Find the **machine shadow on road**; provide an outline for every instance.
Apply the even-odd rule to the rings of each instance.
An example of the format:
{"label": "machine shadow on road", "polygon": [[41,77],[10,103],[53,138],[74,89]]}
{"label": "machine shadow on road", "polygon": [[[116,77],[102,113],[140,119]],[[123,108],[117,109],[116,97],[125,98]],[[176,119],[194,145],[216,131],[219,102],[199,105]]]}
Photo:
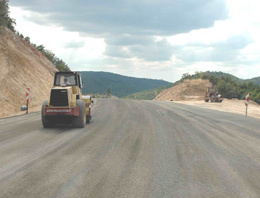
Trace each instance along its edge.
{"label": "machine shadow on road", "polygon": [[43,128],[43,127],[39,129],[39,132],[44,133],[46,133],[51,134],[49,133],[58,134],[72,132],[75,128],[72,127],[74,126],[66,125],[58,125],[52,128]]}
{"label": "machine shadow on road", "polygon": [[[43,127],[39,129],[40,132],[49,133],[55,133],[55,134],[71,132],[76,131],[74,130],[85,129],[83,128],[75,128],[72,123],[68,122],[64,122],[65,121],[61,122],[58,122],[54,127],[50,128],[43,128]],[[86,123],[85,126],[85,128],[89,126],[93,121],[89,122],[91,123]]]}
{"label": "machine shadow on road", "polygon": [[[76,130],[81,128],[75,128],[75,126],[73,124],[73,118],[67,117],[62,117],[64,118],[55,117],[57,118],[53,118],[55,119],[55,123],[54,126],[53,126],[49,128],[41,128],[40,131],[45,131],[43,132],[49,131],[47,132],[53,131],[55,134],[58,129],[58,133],[70,131]],[[85,127],[92,123],[93,122],[91,119],[90,123],[85,123]]]}

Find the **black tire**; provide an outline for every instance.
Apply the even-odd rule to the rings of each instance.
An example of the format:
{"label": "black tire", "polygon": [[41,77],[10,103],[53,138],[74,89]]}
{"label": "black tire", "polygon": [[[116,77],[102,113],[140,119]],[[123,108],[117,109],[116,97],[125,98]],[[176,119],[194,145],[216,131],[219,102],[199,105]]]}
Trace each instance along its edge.
{"label": "black tire", "polygon": [[211,102],[216,102],[216,96],[212,95],[211,98]]}
{"label": "black tire", "polygon": [[208,102],[209,102],[209,99],[206,99],[203,101]]}
{"label": "black tire", "polygon": [[91,121],[91,116],[87,115],[86,116],[86,123],[90,123]]}
{"label": "black tire", "polygon": [[48,103],[47,99],[46,101],[43,102],[42,107],[41,113],[42,115],[42,124],[44,128],[51,128],[55,126],[55,121],[49,117],[45,116],[44,113],[44,107],[46,107]]}
{"label": "black tire", "polygon": [[86,120],[85,111],[86,113],[85,106],[85,102],[82,100],[77,100],[76,102],[76,106],[79,107],[79,116],[75,117],[73,121],[73,126],[76,128],[84,128],[85,126]]}

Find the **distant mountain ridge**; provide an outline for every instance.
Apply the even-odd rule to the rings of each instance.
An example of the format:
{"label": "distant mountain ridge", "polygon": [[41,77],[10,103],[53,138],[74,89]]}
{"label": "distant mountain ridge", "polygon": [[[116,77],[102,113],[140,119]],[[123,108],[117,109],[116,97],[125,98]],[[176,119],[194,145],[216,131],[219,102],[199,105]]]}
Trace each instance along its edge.
{"label": "distant mountain ridge", "polygon": [[152,89],[165,86],[172,84],[172,83],[162,80],[157,80],[144,78],[140,78],[130,77],[112,73],[106,72],[83,71],[79,72],[82,74],[82,79],[84,84],[82,92],[85,94],[94,93],[107,93],[109,87],[112,93],[112,94],[119,97],[123,97],[134,93]]}
{"label": "distant mountain ridge", "polygon": [[123,98],[125,99],[129,99],[146,100],[152,100],[159,94],[166,89],[171,88],[174,84],[172,83],[170,84],[162,87],[154,88],[156,89],[146,90],[144,91],[131,94]]}
{"label": "distant mountain ridge", "polygon": [[251,82],[260,86],[260,77],[256,77],[251,79],[247,79],[244,81],[248,82]]}

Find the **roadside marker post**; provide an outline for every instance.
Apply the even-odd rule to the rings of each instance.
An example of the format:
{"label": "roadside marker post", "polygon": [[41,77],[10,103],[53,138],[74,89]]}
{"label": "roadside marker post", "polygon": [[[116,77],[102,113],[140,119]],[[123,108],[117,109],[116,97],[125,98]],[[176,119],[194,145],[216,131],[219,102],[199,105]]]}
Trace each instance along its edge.
{"label": "roadside marker post", "polygon": [[245,100],[246,98],[245,102],[246,110],[246,117],[248,112],[249,98],[249,93],[246,93]]}
{"label": "roadside marker post", "polygon": [[30,95],[29,97],[30,92],[30,88],[27,88],[26,91],[26,99],[27,105],[26,114],[28,114],[29,105]]}

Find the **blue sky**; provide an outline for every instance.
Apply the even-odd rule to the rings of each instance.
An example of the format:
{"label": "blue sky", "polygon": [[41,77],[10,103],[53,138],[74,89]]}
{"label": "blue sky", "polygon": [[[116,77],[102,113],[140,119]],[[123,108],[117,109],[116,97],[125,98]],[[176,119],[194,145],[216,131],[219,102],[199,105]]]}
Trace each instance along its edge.
{"label": "blue sky", "polygon": [[241,0],[157,0],[133,1],[135,0],[87,1],[82,0],[76,1],[60,0],[46,1],[24,0],[11,0],[10,5],[11,17],[15,18],[17,23],[16,29],[25,35],[30,37],[32,42],[38,44],[43,44],[66,62],[72,70],[101,71],[106,71],[129,76],[162,79],[173,82],[179,79],[183,73],[193,73],[197,71],[221,71],[230,73],[244,79],[260,76],[260,15],[258,10],[260,3],[256,0],[245,1]]}

